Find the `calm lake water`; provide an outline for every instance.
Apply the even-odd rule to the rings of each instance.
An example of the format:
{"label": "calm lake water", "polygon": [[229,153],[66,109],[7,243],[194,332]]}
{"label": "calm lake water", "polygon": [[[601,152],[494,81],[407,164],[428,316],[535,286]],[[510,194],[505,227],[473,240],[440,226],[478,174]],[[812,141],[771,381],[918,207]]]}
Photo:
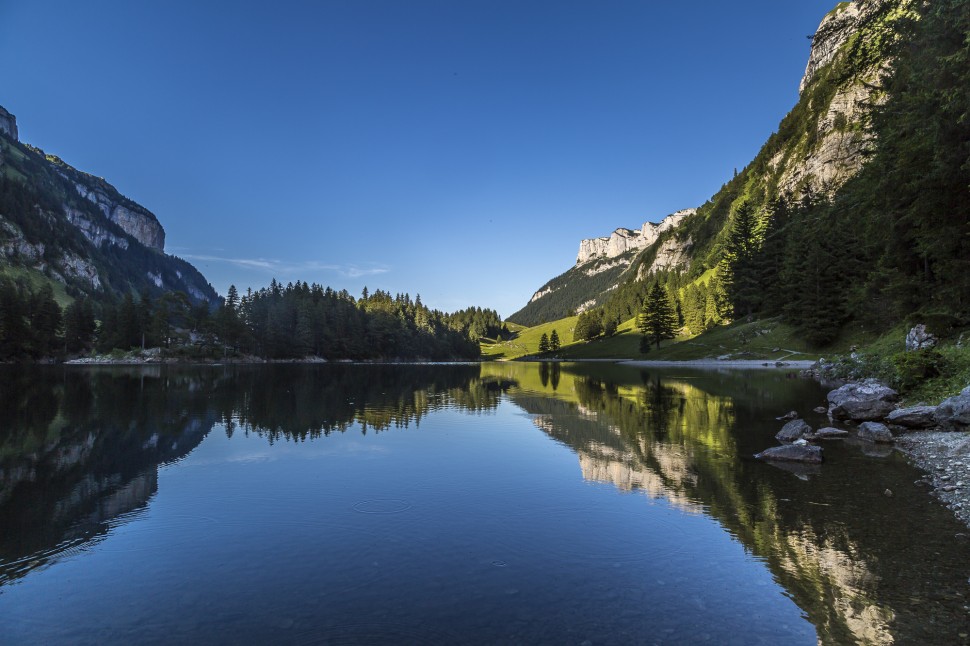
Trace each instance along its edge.
{"label": "calm lake water", "polygon": [[63,368],[0,371],[0,644],[254,643],[559,644],[683,643],[740,644],[956,644],[969,642],[970,546],[963,527],[917,483],[922,474],[889,450],[847,442],[826,444],[825,465],[787,470],[752,460],[750,455],[774,444],[775,417],[795,408],[817,427],[824,392],[817,384],[777,371],[644,370],[614,365],[505,363],[484,365]]}

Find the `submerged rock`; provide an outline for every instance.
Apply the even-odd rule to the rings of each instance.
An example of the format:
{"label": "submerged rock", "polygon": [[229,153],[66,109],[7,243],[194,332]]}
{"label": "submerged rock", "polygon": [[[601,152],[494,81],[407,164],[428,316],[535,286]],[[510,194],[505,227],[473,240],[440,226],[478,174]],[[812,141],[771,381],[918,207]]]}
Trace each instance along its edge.
{"label": "submerged rock", "polygon": [[785,443],[792,443],[799,439],[804,438],[812,434],[812,427],[803,420],[799,419],[794,419],[783,426],[783,428],[776,434],[775,438],[779,441]]}
{"label": "submerged rock", "polygon": [[887,422],[895,425],[913,429],[923,429],[932,427],[937,424],[935,416],[938,407],[930,406],[913,406],[915,407],[903,408],[892,411],[886,418]]}
{"label": "submerged rock", "polygon": [[940,426],[942,430],[953,431],[965,431],[970,429],[970,385],[961,392],[961,393],[942,402],[935,410],[934,419]]}
{"label": "submerged rock", "polygon": [[893,443],[894,439],[890,430],[886,425],[876,422],[864,422],[859,426],[858,433],[858,438],[868,441],[878,443]]}
{"label": "submerged rock", "polygon": [[793,444],[783,446],[773,447],[754,455],[755,458],[768,461],[795,462],[818,464],[823,461],[821,447],[804,444]]}
{"label": "submerged rock", "polygon": [[829,402],[829,413],[833,418],[843,420],[868,421],[882,419],[895,409],[895,403],[899,398],[899,393],[873,379],[857,383],[848,384],[828,393],[827,398]]}
{"label": "submerged rock", "polygon": [[811,439],[820,440],[841,439],[849,435],[848,431],[831,427],[824,427],[815,432]]}
{"label": "submerged rock", "polygon": [[788,421],[798,419],[799,416],[797,412],[793,410],[788,413],[782,416],[776,417],[776,420],[781,421]]}

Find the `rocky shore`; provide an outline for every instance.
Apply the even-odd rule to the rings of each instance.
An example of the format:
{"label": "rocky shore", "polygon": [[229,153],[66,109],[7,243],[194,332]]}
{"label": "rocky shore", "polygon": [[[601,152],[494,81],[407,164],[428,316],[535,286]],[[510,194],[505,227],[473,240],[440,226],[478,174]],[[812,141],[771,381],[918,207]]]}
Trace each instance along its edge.
{"label": "rocky shore", "polygon": [[963,523],[970,527],[970,386],[936,406],[919,405],[905,408],[899,406],[899,393],[877,381],[870,379],[843,385],[827,394],[828,408],[819,407],[816,412],[827,412],[830,420],[842,423],[853,430],[830,428],[814,429],[793,411],[779,418],[784,423],[776,437],[781,446],[771,447],[757,454],[756,458],[770,462],[818,464],[824,460],[824,450],[819,444],[845,437],[874,446],[896,447],[927,473],[916,484],[930,487],[933,494],[952,510]]}
{"label": "rocky shore", "polygon": [[915,483],[930,487],[934,496],[941,500],[962,522],[970,527],[970,435],[963,432],[919,431],[902,435],[896,438],[896,447],[908,456],[914,464],[926,471],[926,475]]}

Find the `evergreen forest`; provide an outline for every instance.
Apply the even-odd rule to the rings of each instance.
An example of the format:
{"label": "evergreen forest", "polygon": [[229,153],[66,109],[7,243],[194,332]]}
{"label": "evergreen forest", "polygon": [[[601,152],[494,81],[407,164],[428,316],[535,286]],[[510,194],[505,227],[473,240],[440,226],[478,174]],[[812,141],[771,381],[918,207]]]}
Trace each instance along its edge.
{"label": "evergreen forest", "polygon": [[168,292],[157,298],[147,291],[136,297],[129,292],[123,298],[102,303],[81,297],[61,311],[48,284],[37,290],[22,282],[0,281],[0,361],[50,359],[83,354],[93,350],[104,353],[161,347],[164,356],[186,359],[216,359],[238,357],[274,359],[385,360],[408,359],[436,360],[475,359],[479,356],[478,338],[509,335],[496,311],[473,307],[450,314],[430,309],[418,298],[377,290],[354,299],[349,293],[300,282],[283,285],[274,280],[269,287],[239,295],[234,285],[218,308],[194,302],[181,292]]}

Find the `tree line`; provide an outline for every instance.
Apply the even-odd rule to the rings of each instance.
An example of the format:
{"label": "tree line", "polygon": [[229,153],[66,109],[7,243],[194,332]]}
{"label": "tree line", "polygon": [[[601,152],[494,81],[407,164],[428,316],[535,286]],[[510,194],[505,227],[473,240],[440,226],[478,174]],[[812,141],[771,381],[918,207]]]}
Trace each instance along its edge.
{"label": "tree line", "polygon": [[268,359],[296,359],[311,356],[334,360],[415,359],[475,359],[480,356],[479,337],[498,337],[508,333],[496,311],[473,306],[451,314],[427,308],[418,297],[379,290],[371,293],[365,288],[358,299],[346,292],[300,282],[283,285],[274,279],[269,287],[240,294],[234,285],[216,309],[203,302],[195,303],[182,292],[169,292],[155,298],[146,291],[137,296],[129,292],[121,299],[98,302],[80,296],[62,311],[49,284],[35,290],[27,282],[0,281],[0,361],[45,359],[98,351],[165,348],[175,357],[196,358],[248,355]]}

